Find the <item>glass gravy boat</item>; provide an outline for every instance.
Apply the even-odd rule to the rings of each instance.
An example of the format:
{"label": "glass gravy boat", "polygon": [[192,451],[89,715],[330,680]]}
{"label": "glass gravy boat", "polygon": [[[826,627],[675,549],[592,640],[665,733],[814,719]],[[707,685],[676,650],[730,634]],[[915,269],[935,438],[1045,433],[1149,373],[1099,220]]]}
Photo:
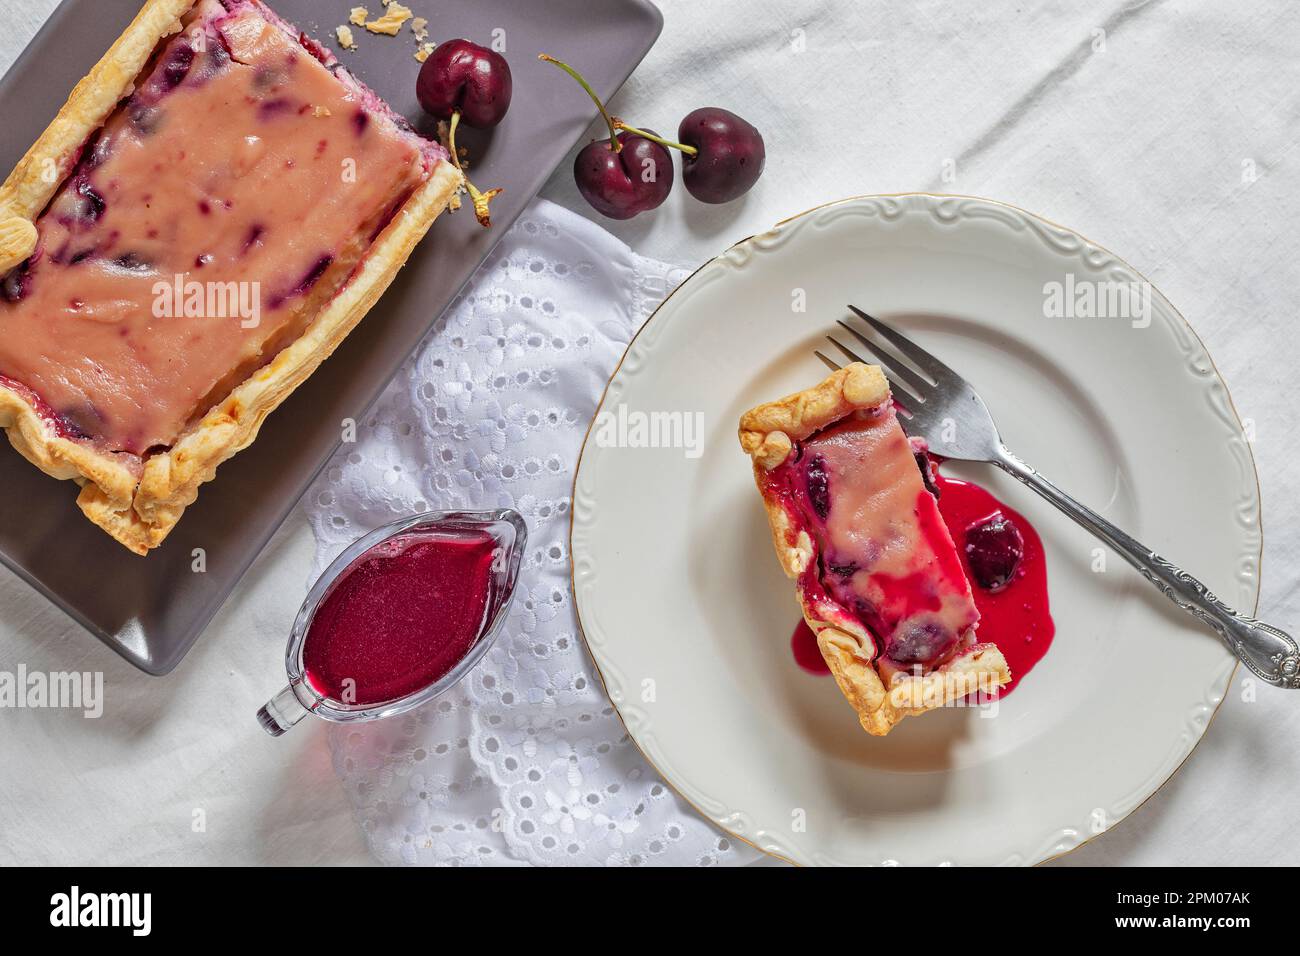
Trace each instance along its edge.
{"label": "glass gravy boat", "polygon": [[[273,736],[282,735],[309,713],[329,721],[346,722],[377,719],[403,714],[431,700],[459,682],[489,650],[506,617],[514,593],[527,536],[526,523],[517,512],[510,509],[479,512],[428,512],[387,524],[358,539],[340,554],[311,588],[297,616],[288,641],[285,662],[288,684],[258,711],[257,718],[263,729]],[[336,590],[359,568],[392,555],[400,556],[404,548],[427,542],[453,542],[467,538],[484,547],[491,546],[490,561],[482,570],[487,576],[485,605],[478,629],[462,658],[434,680],[408,693],[377,701],[351,702],[332,694],[311,679],[304,655],[314,620]],[[353,640],[365,641],[365,635],[356,635]]]}

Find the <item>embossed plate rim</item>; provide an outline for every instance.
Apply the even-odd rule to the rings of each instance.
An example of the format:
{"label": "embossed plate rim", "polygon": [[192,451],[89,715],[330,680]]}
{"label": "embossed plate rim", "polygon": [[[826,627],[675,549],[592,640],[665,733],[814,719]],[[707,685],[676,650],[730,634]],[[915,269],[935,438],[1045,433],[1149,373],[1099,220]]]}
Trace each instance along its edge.
{"label": "embossed plate rim", "polygon": [[[1116,277],[1143,277],[1121,258],[1063,226],[1006,203],[974,197],[915,193],[904,193],[839,199],[780,221],[771,231],[743,240],[700,267],[675,290],[638,331],[608,383],[601,407],[622,394],[622,382],[646,361],[661,328],[655,326],[682,291],[716,280],[721,273],[711,267],[723,264],[742,267],[752,256],[788,242],[812,219],[839,216],[873,203],[888,215],[901,216],[910,205],[923,208],[937,219],[951,223],[965,214],[986,218],[1016,229],[1028,228],[1060,254],[1081,256],[1088,267],[1110,269]],[[652,728],[651,718],[624,700],[625,679],[607,647],[609,635],[602,622],[593,617],[590,597],[595,569],[593,556],[586,551],[591,515],[583,484],[595,468],[589,429],[575,475],[571,555],[572,585],[581,632],[614,706],[627,725],[632,738],[670,784],[708,818],[737,837],[781,858],[800,863],[842,862],[824,848],[802,847],[781,835],[779,823],[754,820],[745,810],[718,803],[675,772]],[[1235,512],[1241,533],[1241,568],[1232,599],[1245,609],[1257,604],[1262,541],[1258,481],[1253,458],[1228,391],[1202,342],[1178,311],[1155,290],[1162,315],[1195,373],[1207,380],[1205,392],[1222,423],[1242,471]],[[1190,701],[1178,741],[1155,771],[1139,782],[1108,821],[1108,828],[1127,816],[1167,782],[1199,742],[1226,692],[1236,662],[1224,651],[1220,665]],[[1074,819],[1052,827],[1039,839],[982,862],[1035,863],[1071,850],[1089,839],[1089,821]],[[879,862],[898,862],[892,854]]]}

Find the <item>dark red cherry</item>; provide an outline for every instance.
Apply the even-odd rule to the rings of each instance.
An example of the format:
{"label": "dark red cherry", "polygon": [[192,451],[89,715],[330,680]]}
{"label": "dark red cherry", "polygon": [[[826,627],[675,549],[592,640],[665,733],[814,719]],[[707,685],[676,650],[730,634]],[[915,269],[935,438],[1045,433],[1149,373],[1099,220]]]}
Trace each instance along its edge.
{"label": "dark red cherry", "polygon": [[965,550],[975,582],[981,587],[991,592],[1002,590],[1011,582],[1023,557],[1024,540],[1017,526],[1001,512],[997,512],[987,518],[968,527],[965,533]]}
{"label": "dark red cherry", "polygon": [[187,43],[177,43],[169,52],[162,67],[161,75],[163,83],[166,88],[174,88],[183,82],[193,63],[195,50]]}
{"label": "dark red cherry", "polygon": [[610,140],[598,140],[583,148],[576,157],[574,167],[575,181],[582,196],[601,214],[610,218],[624,220],[661,205],[670,193],[673,183],[673,164],[668,150],[661,145],[634,133],[625,131],[617,134],[621,149],[617,151],[610,148]]}
{"label": "dark red cherry", "polygon": [[494,127],[503,119],[510,105],[512,94],[512,77],[508,63],[499,53],[464,39],[452,39],[439,44],[422,66],[417,83],[417,96],[424,110],[440,119],[449,120],[454,112],[461,111],[461,122],[472,127],[483,129]]}
{"label": "dark red cherry", "polygon": [[891,637],[885,653],[895,662],[902,664],[924,664],[935,660],[949,648],[954,640],[953,636],[933,621],[909,621],[900,626]]}
{"label": "dark red cherry", "polygon": [[76,193],[79,198],[74,203],[75,213],[78,219],[90,223],[96,222],[106,210],[107,204],[102,194],[83,176],[77,182]]}
{"label": "dark red cherry", "polygon": [[821,519],[826,520],[830,509],[829,482],[824,459],[821,455],[815,455],[809,461],[807,468],[807,491],[812,508]]}
{"label": "dark red cherry", "polygon": [[32,260],[29,259],[11,270],[0,281],[0,293],[8,302],[17,302],[25,298],[29,291]]}
{"label": "dark red cherry", "polygon": [[695,154],[683,153],[683,181],[688,191],[697,199],[705,203],[718,204],[728,202],[744,194],[756,183],[764,168],[765,150],[763,138],[756,128],[742,118],[725,109],[709,107],[695,110],[686,116],[679,126],[678,141],[697,150]]}

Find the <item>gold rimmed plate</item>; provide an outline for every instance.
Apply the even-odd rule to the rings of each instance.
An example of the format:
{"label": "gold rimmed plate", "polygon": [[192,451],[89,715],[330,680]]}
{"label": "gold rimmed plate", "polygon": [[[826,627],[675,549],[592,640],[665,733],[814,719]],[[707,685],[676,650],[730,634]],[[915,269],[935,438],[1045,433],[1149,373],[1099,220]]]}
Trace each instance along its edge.
{"label": "gold rimmed plate", "polygon": [[[811,385],[824,373],[812,350],[852,301],[897,326],[976,383],[1011,445],[1080,498],[1198,575],[1236,607],[1255,607],[1262,539],[1254,461],[1225,385],[1189,324],[1131,266],[1072,231],[1003,203],[967,197],[911,194],[855,198],[822,206],[736,245],[698,270],[669,297],[636,336],[611,380],[582,452],[575,482],[572,541],[573,586],[582,631],[613,703],[649,760],[706,818],[767,852],[798,863],[1032,864],[1065,852],[1123,819],[1172,775],[1199,741],[1226,690],[1235,662],[1213,635],[1179,612],[1087,534],[992,468],[955,468],[1028,516],[1044,540],[1056,637],[1050,652],[994,710],[951,708],[906,721],[884,739],[866,736],[831,680],[797,667],[789,643],[800,612],[777,564],[747,459],[736,443],[736,422],[744,408]],[[1066,290],[1102,292],[1121,283],[1137,291],[1126,312],[1063,304]]]}

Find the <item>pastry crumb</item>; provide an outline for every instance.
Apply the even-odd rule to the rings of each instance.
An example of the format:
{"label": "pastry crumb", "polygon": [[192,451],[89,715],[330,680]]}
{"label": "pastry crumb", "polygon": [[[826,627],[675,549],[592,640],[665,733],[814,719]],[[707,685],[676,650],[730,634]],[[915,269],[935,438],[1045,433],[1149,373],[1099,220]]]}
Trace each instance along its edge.
{"label": "pastry crumb", "polygon": [[414,58],[418,61],[422,63],[426,61],[435,49],[435,44],[431,43],[423,43],[420,47],[414,54]]}
{"label": "pastry crumb", "polygon": [[429,35],[428,28],[429,19],[422,17],[415,17],[411,22],[411,28],[417,40],[423,43],[428,40]]}
{"label": "pastry crumb", "polygon": [[400,32],[401,28],[413,15],[412,11],[395,0],[390,0],[383,15],[376,20],[366,21],[364,25],[365,29],[373,33],[395,36]]}
{"label": "pastry crumb", "polygon": [[350,12],[349,22],[354,25],[359,26],[364,26],[366,22],[370,17],[368,10],[364,7],[357,6],[352,8]]}
{"label": "pastry crumb", "polygon": [[324,118],[332,115],[331,111],[324,106],[316,105],[313,109],[313,116],[316,118]]}
{"label": "pastry crumb", "polygon": [[357,46],[355,40],[352,30],[347,26],[341,25],[336,28],[336,33],[337,41],[340,47],[346,50],[356,50]]}

